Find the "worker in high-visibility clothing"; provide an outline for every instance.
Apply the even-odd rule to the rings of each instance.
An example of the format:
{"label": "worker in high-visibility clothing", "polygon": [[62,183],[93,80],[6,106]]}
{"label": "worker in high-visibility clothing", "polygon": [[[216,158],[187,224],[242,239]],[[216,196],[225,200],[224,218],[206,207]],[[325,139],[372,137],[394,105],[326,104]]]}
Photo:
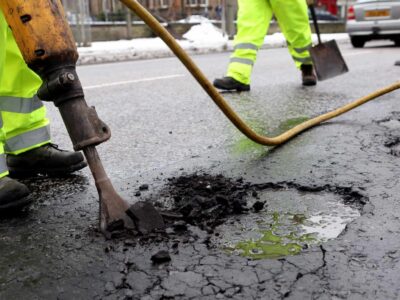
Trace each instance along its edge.
{"label": "worker in high-visibility clothing", "polygon": [[32,200],[28,197],[29,191],[25,185],[9,177],[9,175],[22,176],[30,176],[39,174],[56,175],[64,175],[86,167],[86,163],[81,153],[59,150],[57,146],[51,143],[49,128],[49,121],[46,117],[46,109],[42,102],[37,98],[36,93],[42,82],[36,74],[28,68],[25,62],[1,11],[0,12],[0,213],[11,210],[17,210],[29,204]]}
{"label": "worker in high-visibility clothing", "polygon": [[312,46],[311,32],[308,15],[308,9],[306,0],[238,0],[237,33],[234,39],[234,52],[231,57],[226,76],[222,78],[215,79],[214,86],[223,90],[229,90],[246,91],[250,90],[250,79],[257,52],[263,44],[273,14],[277,20],[280,28],[287,41],[289,51],[297,67],[301,70],[302,78],[302,84],[308,86],[316,84],[316,78],[308,49]]}

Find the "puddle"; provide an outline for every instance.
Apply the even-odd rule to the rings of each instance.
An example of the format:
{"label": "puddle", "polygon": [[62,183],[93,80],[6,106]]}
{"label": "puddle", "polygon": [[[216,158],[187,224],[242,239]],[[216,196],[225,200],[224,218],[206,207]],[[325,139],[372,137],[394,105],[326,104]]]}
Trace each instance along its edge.
{"label": "puddle", "polygon": [[291,190],[264,191],[259,193],[260,200],[265,201],[268,205],[265,209],[257,214],[244,215],[222,225],[217,228],[218,236],[213,237],[212,242],[229,253],[235,255],[239,255],[255,259],[272,258],[277,258],[300,253],[302,249],[321,244],[329,240],[337,238],[349,223],[360,216],[359,210],[355,207],[343,204],[340,195],[326,192],[312,193],[300,192],[292,188]]}

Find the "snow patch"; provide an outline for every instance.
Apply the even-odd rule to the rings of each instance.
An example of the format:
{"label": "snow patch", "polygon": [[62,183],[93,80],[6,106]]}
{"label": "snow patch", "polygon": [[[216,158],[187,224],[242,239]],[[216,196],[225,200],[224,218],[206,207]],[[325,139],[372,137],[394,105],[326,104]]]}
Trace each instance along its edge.
{"label": "snow patch", "polygon": [[[91,47],[82,47],[78,48],[79,56],[79,64],[102,63],[107,62],[133,60],[136,59],[167,57],[172,56],[172,52],[164,42],[159,38],[141,38],[139,39],[99,42],[93,42]],[[176,40],[184,50],[190,53],[203,53],[227,51],[233,51],[233,41],[228,40],[228,36],[210,22],[204,22],[198,25],[192,26],[190,30],[183,35],[184,40]],[[266,36],[262,48],[267,48],[286,47],[286,40],[281,32]],[[348,42],[349,40],[348,34],[342,33],[340,34],[322,34],[322,41],[328,41],[334,39],[339,43]],[[312,37],[314,45],[317,43],[317,38],[314,33]]]}
{"label": "snow patch", "polygon": [[183,37],[184,38],[190,41],[195,42],[209,43],[211,41],[226,42],[228,39],[227,35],[224,34],[222,30],[213,25],[212,23],[208,22],[204,22],[200,24],[192,26],[189,31],[184,34]]}

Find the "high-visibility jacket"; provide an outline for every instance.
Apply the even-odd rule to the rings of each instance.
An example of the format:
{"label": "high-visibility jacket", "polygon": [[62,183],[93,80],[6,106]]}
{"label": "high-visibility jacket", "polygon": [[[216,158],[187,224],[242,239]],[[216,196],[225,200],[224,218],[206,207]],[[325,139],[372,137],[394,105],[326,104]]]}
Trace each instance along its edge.
{"label": "high-visibility jacket", "polygon": [[50,142],[49,122],[46,116],[46,109],[42,102],[37,98],[36,93],[41,84],[41,79],[32,71],[28,67],[24,61],[10,29],[6,22],[3,14],[0,9],[0,178],[8,174],[5,157],[5,153],[14,154],[19,154]]}
{"label": "high-visibility jacket", "polygon": [[231,57],[227,73],[227,76],[231,77],[245,84],[249,84],[253,66],[255,62],[258,49],[262,46],[273,15],[275,16],[281,30],[287,41],[289,51],[298,68],[303,64],[312,64],[308,50],[311,46],[311,31],[309,23],[307,4],[305,0],[238,0],[237,33],[234,40],[234,52]]}

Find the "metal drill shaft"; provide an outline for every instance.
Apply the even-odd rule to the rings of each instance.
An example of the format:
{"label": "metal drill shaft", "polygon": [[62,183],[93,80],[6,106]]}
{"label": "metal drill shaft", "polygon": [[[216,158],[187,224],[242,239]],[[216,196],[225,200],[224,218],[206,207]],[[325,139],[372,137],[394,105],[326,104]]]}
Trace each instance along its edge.
{"label": "metal drill shaft", "polygon": [[83,149],[83,151],[95,181],[96,186],[100,199],[99,203],[100,207],[99,211],[100,215],[100,228],[104,234],[109,231],[109,225],[118,221],[123,221],[125,227],[131,227],[133,226],[132,222],[125,213],[129,207],[128,203],[118,195],[106,173],[98,154],[97,149],[93,146],[88,146]]}

